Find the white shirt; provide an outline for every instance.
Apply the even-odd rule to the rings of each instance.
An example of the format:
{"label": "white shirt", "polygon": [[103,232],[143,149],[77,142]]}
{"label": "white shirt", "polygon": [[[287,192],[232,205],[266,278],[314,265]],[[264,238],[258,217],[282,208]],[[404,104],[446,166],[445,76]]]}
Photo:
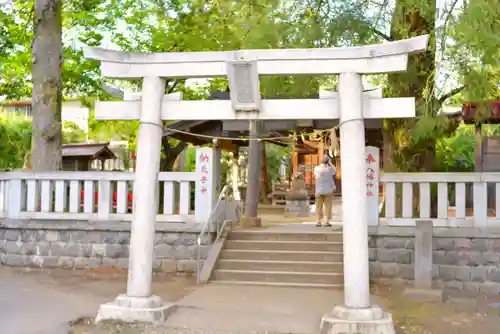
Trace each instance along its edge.
{"label": "white shirt", "polygon": [[316,180],[315,181],[316,194],[323,195],[332,194],[335,189],[334,176],[336,173],[336,168],[325,164],[322,164],[315,167],[314,171]]}

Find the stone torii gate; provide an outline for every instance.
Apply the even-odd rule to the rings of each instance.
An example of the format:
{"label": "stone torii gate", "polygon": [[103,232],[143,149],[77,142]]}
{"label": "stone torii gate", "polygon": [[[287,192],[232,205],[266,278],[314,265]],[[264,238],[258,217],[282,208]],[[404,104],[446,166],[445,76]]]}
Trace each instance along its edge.
{"label": "stone torii gate", "polygon": [[[429,37],[425,35],[405,40],[375,45],[356,47],[320,49],[243,50],[224,52],[200,52],[144,54],[120,52],[95,48],[85,49],[85,57],[101,61],[101,71],[104,76],[117,79],[143,79],[141,101],[101,102],[96,103],[95,118],[102,120],[139,120],[137,164],[134,189],[134,213],[131,232],[129,274],[126,294],[118,296],[114,301],[101,305],[97,319],[118,319],[126,321],[161,321],[167,316],[170,306],[151,294],[156,209],[155,200],[160,158],[160,145],[162,134],[162,120],[283,120],[340,119],[342,186],[344,277],[344,305],[337,305],[330,314],[323,316],[322,323],[329,333],[394,333],[391,315],[371,304],[369,288],[369,265],[367,223],[367,204],[365,166],[365,134],[364,119],[405,118],[415,117],[414,98],[380,98],[363,94],[362,74],[388,73],[407,70],[408,54],[425,52]],[[324,99],[262,100],[259,90],[259,75],[324,75],[339,74],[338,96]],[[164,99],[165,78],[202,78],[227,76],[231,89],[231,101],[212,100],[208,101],[186,101]]]}

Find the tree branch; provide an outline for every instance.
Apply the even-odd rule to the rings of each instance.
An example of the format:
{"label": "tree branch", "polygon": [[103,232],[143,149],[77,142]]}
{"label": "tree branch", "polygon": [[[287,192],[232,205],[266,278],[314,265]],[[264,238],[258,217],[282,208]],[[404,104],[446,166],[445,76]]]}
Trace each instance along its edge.
{"label": "tree branch", "polygon": [[371,24],[367,21],[361,18],[353,18],[356,20],[367,28],[376,35],[387,41],[394,41],[394,38],[393,38],[385,33],[384,33],[376,28]]}
{"label": "tree branch", "polygon": [[177,157],[188,145],[187,143],[179,140],[177,144],[173,147],[169,142],[169,137],[167,136],[163,136],[162,139],[162,144],[164,151],[164,152],[167,157],[167,159],[170,157]]}
{"label": "tree branch", "polygon": [[461,86],[459,87],[458,87],[441,96],[438,100],[439,103],[442,104],[449,98],[459,93],[466,88],[464,87],[466,86]]}
{"label": "tree branch", "polygon": [[[458,0],[454,0],[454,1],[451,5],[449,9],[450,10],[446,10],[446,17],[444,21],[443,27],[446,27],[449,21],[450,17],[451,17],[456,6],[458,2]],[[442,17],[441,18],[442,20]]]}
{"label": "tree branch", "polygon": [[179,141],[175,147],[170,146],[172,147],[170,149],[170,154],[173,156],[177,157],[188,145],[186,142],[180,141]]}
{"label": "tree branch", "polygon": [[34,6],[35,5],[31,6],[30,11],[29,9],[28,17],[25,23],[25,27],[24,25],[25,30],[27,30],[29,25],[30,24],[34,23],[32,22],[32,18],[34,13]]}
{"label": "tree branch", "polygon": [[160,171],[171,171],[174,163],[178,156],[188,145],[187,142],[179,141],[176,146],[170,145],[168,136],[162,136],[162,146],[165,157],[164,159],[161,159],[160,166]]}
{"label": "tree branch", "polygon": [[386,40],[387,41],[394,41],[394,39],[390,36],[386,34],[371,26],[370,24],[366,23],[367,27],[376,35]]}
{"label": "tree branch", "polygon": [[174,50],[176,47],[177,49],[178,43],[174,43],[174,44],[170,46],[170,48],[165,52],[170,52]]}
{"label": "tree branch", "polygon": [[174,80],[173,84],[171,85],[173,86],[167,87],[167,94],[168,94],[172,93],[178,84],[179,82],[179,80]]}

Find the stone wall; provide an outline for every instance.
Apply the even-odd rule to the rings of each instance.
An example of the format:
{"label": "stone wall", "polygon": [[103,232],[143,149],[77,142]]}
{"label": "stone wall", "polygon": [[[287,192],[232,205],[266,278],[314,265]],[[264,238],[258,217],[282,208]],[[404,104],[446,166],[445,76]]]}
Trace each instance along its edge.
{"label": "stone wall", "polygon": [[[435,228],[433,235],[433,284],[437,287],[474,293],[500,294],[500,228],[490,229],[466,228],[459,228]],[[396,279],[413,280],[414,276],[414,237],[415,229],[407,227],[382,227],[372,228],[369,233],[370,261],[370,273],[372,279]]]}
{"label": "stone wall", "polygon": [[[26,221],[0,220],[0,263],[9,266],[80,269],[103,268],[117,268],[128,269],[128,263],[130,236],[130,222],[46,221]],[[200,229],[198,224],[168,223],[157,223],[155,239],[155,259],[153,266],[155,271],[182,273],[194,273],[196,269],[197,247],[196,240]],[[205,258],[209,247],[208,237],[201,249],[201,259]]]}

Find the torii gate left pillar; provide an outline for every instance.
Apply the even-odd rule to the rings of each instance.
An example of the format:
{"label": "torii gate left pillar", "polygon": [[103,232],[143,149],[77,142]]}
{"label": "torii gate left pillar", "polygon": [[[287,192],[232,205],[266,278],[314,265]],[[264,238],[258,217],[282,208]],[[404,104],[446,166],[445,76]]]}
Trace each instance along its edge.
{"label": "torii gate left pillar", "polygon": [[[126,294],[107,304],[102,305],[97,318],[155,322],[163,320],[169,307],[151,294],[151,274],[153,257],[156,207],[155,199],[160,151],[160,120],[259,120],[282,119],[296,120],[307,119],[340,119],[342,186],[344,273],[344,305],[338,305],[322,319],[322,333],[395,334],[391,315],[371,304],[369,288],[368,235],[367,198],[366,194],[364,118],[396,118],[415,117],[414,98],[384,99],[363,94],[361,75],[402,71],[406,70],[409,53],[424,52],[427,46],[428,35],[414,38],[383,44],[352,48],[322,49],[252,50],[222,52],[171,53],[146,55],[96,49],[86,49],[86,57],[102,61],[102,71],[105,76],[116,78],[144,78],[142,102],[100,102],[96,104],[96,119],[120,120],[140,119],[141,125],[138,141],[138,161],[138,166],[134,191],[136,211],[132,224],[129,276]],[[312,100],[260,100],[258,75],[283,75],[308,74],[339,74],[339,92],[336,98]],[[231,101],[170,101],[161,99],[162,78],[214,77],[227,75],[231,86]]]}

